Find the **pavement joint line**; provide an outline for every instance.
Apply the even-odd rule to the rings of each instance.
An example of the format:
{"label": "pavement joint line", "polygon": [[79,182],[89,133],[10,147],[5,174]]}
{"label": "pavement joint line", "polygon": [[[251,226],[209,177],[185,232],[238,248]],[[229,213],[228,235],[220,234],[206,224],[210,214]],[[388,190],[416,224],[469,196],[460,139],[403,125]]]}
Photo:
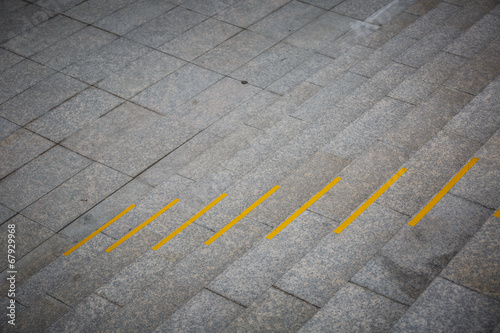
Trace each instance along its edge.
{"label": "pavement joint line", "polygon": [[275,236],[280,232],[294,220],[306,210],[313,204],[329,190],[342,179],[339,177],[337,177],[332,181],[320,191],[316,194],[302,206],[277,227],[268,235],[266,237],[267,239],[271,239]]}
{"label": "pavement joint line", "polygon": [[499,209],[492,215],[495,217],[500,218],[500,209]]}
{"label": "pavement joint line", "polygon": [[408,224],[411,226],[415,226],[444,196],[463,176],[470,170],[479,159],[474,157],[444,186],[431,200]]}
{"label": "pavement joint line", "polygon": [[277,185],[270,190],[246,209],[234,219],[220,230],[214,235],[205,242],[206,245],[209,245],[223,234],[238,222],[259,205],[275,192],[281,187]]}
{"label": "pavement joint line", "polygon": [[174,199],[174,200],[152,216],[132,230],[108,248],[105,251],[109,253],[110,252],[128,239],[158,217],[178,202],[179,202],[179,199]]}
{"label": "pavement joint line", "polygon": [[67,256],[84,244],[88,241],[94,237],[99,233],[115,222],[135,207],[135,204],[131,205],[116,216],[105,224],[96,230],[86,237],[81,241],[75,245],[70,249],[64,253],[64,256]]}
{"label": "pavement joint line", "polygon": [[391,186],[409,169],[403,167],[392,177],[364,203],[352,214],[341,224],[333,231],[338,234],[339,234],[351,223],[360,215],[372,204]]}
{"label": "pavement joint line", "polygon": [[204,208],[197,213],[187,221],[174,231],[162,240],[159,243],[152,247],[152,250],[157,250],[178,234],[183,230],[213,207],[219,202],[227,196],[227,194],[223,193]]}

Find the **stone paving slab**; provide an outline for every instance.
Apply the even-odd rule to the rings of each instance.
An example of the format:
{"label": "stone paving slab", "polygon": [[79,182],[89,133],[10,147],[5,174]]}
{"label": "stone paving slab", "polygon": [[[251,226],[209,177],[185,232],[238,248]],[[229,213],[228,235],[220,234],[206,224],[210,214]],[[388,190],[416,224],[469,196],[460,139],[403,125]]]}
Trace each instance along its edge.
{"label": "stone paving slab", "polygon": [[19,128],[19,126],[12,122],[4,118],[0,118],[0,140],[2,140],[9,136],[13,133],[17,131]]}
{"label": "stone paving slab", "polygon": [[214,17],[220,20],[230,23],[239,27],[246,28],[256,21],[258,21],[287,3],[287,0],[251,0],[247,1],[236,1],[233,5],[222,11]]}

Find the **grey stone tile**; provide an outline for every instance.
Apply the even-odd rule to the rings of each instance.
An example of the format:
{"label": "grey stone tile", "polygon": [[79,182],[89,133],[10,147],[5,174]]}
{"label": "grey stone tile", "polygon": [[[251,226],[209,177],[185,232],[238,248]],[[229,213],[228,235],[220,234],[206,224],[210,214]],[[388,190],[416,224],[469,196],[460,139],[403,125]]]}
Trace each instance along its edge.
{"label": "grey stone tile", "polygon": [[440,87],[424,102],[415,108],[398,123],[386,132],[383,139],[391,143],[410,150],[416,151],[439,132],[444,125],[457,114],[472,99],[471,95],[459,92],[455,90],[444,87]]}
{"label": "grey stone tile", "polygon": [[88,26],[46,48],[30,58],[53,69],[59,70],[73,63],[83,59],[87,56],[95,52],[103,46],[110,43],[117,38],[117,36],[91,26]]}
{"label": "grey stone tile", "polygon": [[445,84],[456,89],[476,95],[500,74],[500,66],[498,65],[497,56],[500,49],[500,41],[494,41],[481,53],[477,55],[461,68],[457,71],[455,75],[445,82]]}
{"label": "grey stone tile", "polygon": [[353,277],[352,281],[371,290],[405,304],[412,304],[456,254],[481,227],[493,211],[455,196],[447,195],[434,206],[434,208],[414,227],[404,227]]}
{"label": "grey stone tile", "polygon": [[63,72],[77,78],[90,84],[94,84],[103,79],[112,73],[119,70],[125,66],[130,62],[151,51],[152,50],[147,47],[124,38],[120,38],[98,50],[86,58],[71,65],[63,69]]}
{"label": "grey stone tile", "polygon": [[316,313],[317,308],[292,296],[274,288],[269,288],[266,293],[248,308],[224,330],[225,333],[234,332],[295,332],[310,318]]}
{"label": "grey stone tile", "polygon": [[247,126],[242,130],[234,133],[221,140],[184,167],[178,172],[180,175],[194,180],[198,180],[203,177],[206,173],[212,170],[234,154],[239,150],[248,144],[249,141],[260,135],[263,131]]}
{"label": "grey stone tile", "polygon": [[389,98],[384,98],[370,109],[370,111],[364,114],[350,125],[347,127],[328,144],[322,148],[323,151],[352,160],[359,156],[378,140],[385,132],[391,128],[405,116],[411,110],[411,105],[406,103]]}
{"label": "grey stone tile", "polygon": [[221,137],[225,137],[245,126],[244,123],[254,127],[261,128],[250,122],[253,117],[259,114],[262,110],[266,110],[274,104],[281,97],[265,90],[262,90],[256,94],[245,102],[241,104],[229,113],[206,129],[206,131]]}
{"label": "grey stone tile", "polygon": [[313,154],[296,169],[278,183],[281,187],[279,191],[265,201],[249,214],[249,217],[264,224],[276,227],[327,185],[338,175],[340,171],[350,163],[351,161],[322,151],[319,151]]}
{"label": "grey stone tile", "polygon": [[24,58],[9,51],[2,48],[0,48],[0,72],[2,72],[8,69],[23,60]]}
{"label": "grey stone tile", "polygon": [[24,129],[20,129],[2,141],[0,143],[0,160],[2,160],[2,164],[0,166],[0,178],[3,178],[53,146],[53,144],[47,140]]}
{"label": "grey stone tile", "polygon": [[446,51],[463,57],[470,58],[477,54],[498,36],[498,32],[500,28],[500,17],[487,14],[469,29],[453,43],[446,48]]}
{"label": "grey stone tile", "polygon": [[52,190],[91,164],[91,161],[59,146],[56,146],[33,160],[5,178],[0,183],[0,203],[15,211],[20,211],[24,208]]}
{"label": "grey stone tile", "polygon": [[226,77],[214,84],[185,103],[177,108],[172,114],[173,116],[181,121],[199,129],[204,129],[214,123],[240,105],[261,91],[253,85],[245,85],[236,80]]}
{"label": "grey stone tile", "polygon": [[491,332],[500,320],[499,313],[500,307],[500,303],[483,296],[453,283],[440,278],[437,278],[425,292],[392,328],[389,332],[394,332],[451,331],[459,329],[464,331],[487,332]]}
{"label": "grey stone tile", "polygon": [[309,52],[284,43],[280,43],[269,49],[232,73],[231,76],[237,79],[247,81],[252,84],[262,88],[266,87],[281,77],[285,74],[299,65],[312,55]]}
{"label": "grey stone tile", "polygon": [[53,10],[57,12],[63,12],[72,7],[80,3],[85,0],[72,0],[66,1],[62,3],[57,1],[37,0],[38,1],[34,1],[34,3],[42,7],[47,8]]}
{"label": "grey stone tile", "polygon": [[0,141],[11,135],[13,133],[17,131],[20,127],[14,123],[4,118],[0,117]]}
{"label": "grey stone tile", "polygon": [[[156,114],[138,106],[127,102],[91,123],[64,141],[63,145],[70,149],[130,175],[136,175],[143,171],[152,164],[165,156],[199,131],[189,126]],[[129,123],[135,123],[132,128]]]}
{"label": "grey stone tile", "polygon": [[[76,243],[82,240],[103,225],[115,217],[132,204],[136,204],[144,197],[151,192],[153,188],[137,180],[133,180],[121,188],[96,206],[62,229],[58,232],[71,242]],[[121,223],[117,221],[116,223]]]}
{"label": "grey stone tile", "polygon": [[[3,330],[5,330],[9,327],[6,324],[9,319],[10,318],[5,315],[0,318],[0,324]],[[10,305],[10,298],[6,297],[3,297],[0,301],[0,306],[5,309],[6,307]],[[15,302],[15,307],[16,315],[19,315],[21,312],[27,308],[21,304],[17,302]]]}
{"label": "grey stone tile", "polygon": [[51,109],[87,87],[87,85],[61,73],[57,73],[41,81],[31,87],[8,101],[0,105],[0,115],[20,125],[25,125],[34,119],[46,113]]}
{"label": "grey stone tile", "polygon": [[230,24],[229,24],[210,18],[204,21],[167,42],[158,48],[159,50],[188,61],[191,61],[200,56],[241,31],[241,29]]}
{"label": "grey stone tile", "polygon": [[[24,311],[16,318],[15,332],[29,332],[38,333],[44,332],[46,328],[56,321],[70,310],[71,308],[50,296],[46,295]],[[13,330],[6,329],[7,332]]]}
{"label": "grey stone tile", "polygon": [[409,215],[415,214],[465,165],[481,145],[477,143],[445,132],[439,132],[434,138],[427,143],[416,153],[412,157],[405,165],[409,170],[390,188],[378,199],[378,203],[389,207]]}
{"label": "grey stone tile", "polygon": [[291,91],[317,72],[321,70],[329,65],[333,63],[333,59],[319,54],[313,54],[310,58],[306,60],[298,66],[267,87],[267,89],[278,94],[283,95]]}
{"label": "grey stone tile", "polygon": [[258,21],[290,1],[286,0],[271,0],[267,1],[263,0],[251,0],[249,1],[239,1],[235,3],[230,7],[220,12],[215,18],[235,25],[241,27],[245,28]]}
{"label": "grey stone tile", "polygon": [[388,41],[378,49],[359,62],[350,69],[350,71],[364,76],[371,77],[391,63],[391,61],[403,52],[411,47],[417,40],[400,35],[397,35]]}
{"label": "grey stone tile", "polygon": [[136,29],[128,33],[126,37],[135,41],[155,48],[169,41],[189,29],[204,21],[207,17],[181,7],[177,7],[142,25]]}
{"label": "grey stone tile", "polygon": [[[8,225],[15,224],[15,246],[16,244],[15,254],[16,260],[18,260],[42,243],[51,236],[53,235],[53,232],[41,225],[21,215],[17,215],[11,219],[10,219],[8,223],[5,223],[0,226],[2,238],[2,243],[6,245],[8,243],[8,239],[7,235],[9,234],[7,230]],[[1,269],[2,271],[8,267],[7,255],[1,260]]]}
{"label": "grey stone tile", "polygon": [[127,99],[132,97],[181,67],[185,62],[157,51],[153,51],[128,64],[122,69],[112,74],[105,79],[99,82],[97,86],[105,90]]}
{"label": "grey stone tile", "polygon": [[327,332],[331,331],[346,332],[386,332],[406,311],[407,307],[356,285],[348,282],[321,310],[298,331],[302,333],[309,332]]}
{"label": "grey stone tile", "polygon": [[0,16],[3,23],[0,29],[0,42],[5,42],[14,37],[27,31],[37,25],[46,21],[57,14],[52,11],[23,1],[18,3],[24,3],[24,6],[17,8],[13,3],[9,4],[8,1],[3,2]]}
{"label": "grey stone tile", "polygon": [[437,83],[423,81],[416,78],[413,76],[403,82],[397,87],[388,94],[388,96],[402,101],[410,104],[417,105],[424,100],[438,87]]}
{"label": "grey stone tile", "polygon": [[367,40],[372,33],[376,31],[381,27],[367,22],[356,21],[351,24],[351,29],[345,33],[340,37],[332,42],[327,46],[320,51],[322,55],[323,54],[333,58],[338,58],[342,56],[347,53],[351,53],[351,48],[360,43]]}
{"label": "grey stone tile", "polygon": [[271,240],[263,239],[231,265],[208,286],[209,289],[241,304],[248,306],[256,300],[289,269],[316,245],[318,241],[326,235],[335,226],[333,221],[310,212],[305,212]]}
{"label": "grey stone tile", "polygon": [[158,327],[154,332],[179,332],[194,331],[219,332],[240,313],[245,309],[241,306],[207,290],[203,290],[177,311]]}
{"label": "grey stone tile", "polygon": [[100,0],[88,0],[90,1],[85,1],[76,6],[73,7],[65,12],[65,14],[80,21],[91,24],[100,19],[105,17],[135,1],[133,0],[108,0],[104,1]]}
{"label": "grey stone tile", "polygon": [[379,142],[342,170],[338,176],[343,180],[337,184],[313,205],[309,209],[320,214],[331,218],[337,221],[341,221],[348,217],[353,211],[392,177],[409,157],[407,152],[392,146]]}
{"label": "grey stone tile", "polygon": [[284,41],[300,48],[313,51],[320,51],[342,35],[351,28],[351,25],[355,23],[355,20],[332,12],[326,12],[285,39]]}
{"label": "grey stone tile", "polygon": [[6,221],[10,219],[11,217],[15,215],[15,212],[14,212],[6,207],[5,207],[2,205],[0,205],[0,224],[2,224]]}
{"label": "grey stone tile", "polygon": [[194,63],[223,74],[229,74],[276,43],[269,38],[247,30],[244,30],[209,51],[201,56],[194,60]]}
{"label": "grey stone tile", "polygon": [[40,81],[53,74],[54,74],[54,70],[27,59],[15,65],[3,72],[0,81],[1,92],[0,93],[0,104],[3,103],[11,98],[27,89]]}
{"label": "grey stone tile", "polygon": [[222,78],[223,77],[213,72],[191,64],[189,64],[169,75],[133,98],[132,100],[137,103],[164,114],[168,114],[178,106],[184,103]]}
{"label": "grey stone tile", "polygon": [[3,2],[2,3],[0,9],[4,12],[10,13],[15,11],[16,10],[25,6],[29,4],[25,2],[20,0],[8,0]]}
{"label": "grey stone tile", "polygon": [[466,4],[456,13],[446,21],[447,25],[458,28],[462,30],[466,30],[473,25],[487,14],[490,8],[490,6],[475,1],[473,2],[469,2]]}
{"label": "grey stone tile", "polygon": [[373,32],[368,38],[360,40],[360,44],[368,47],[375,48],[379,47],[401,32],[401,30],[410,25],[419,17],[410,13],[402,12],[394,17],[390,22],[383,26],[377,31]]}
{"label": "grey stone tile", "polygon": [[172,4],[164,1],[156,0],[150,1],[140,0],[131,3],[107,16],[106,16],[94,23],[95,26],[119,35],[123,35],[149,21],[174,8]]}
{"label": "grey stone tile", "polygon": [[482,92],[478,94],[478,96],[471,101],[470,106],[474,108],[479,108],[483,110],[492,111],[497,110],[497,106],[499,101],[498,93],[500,90],[500,79],[497,78],[488,85]]}
{"label": "grey stone tile", "polygon": [[171,2],[175,4],[192,10],[198,12],[207,16],[212,16],[216,14],[234,4],[240,0],[215,0],[211,1],[199,0],[172,0]]}
{"label": "grey stone tile", "polygon": [[439,27],[444,25],[445,21],[454,14],[461,8],[458,6],[443,2],[441,2],[433,9],[428,12],[413,23],[401,31],[401,34],[412,38],[419,39],[423,38],[426,35],[433,30]]}
{"label": "grey stone tile", "polygon": [[90,166],[64,183],[56,189],[23,210],[22,214],[55,231],[58,231],[122,186],[129,181],[129,177],[115,171],[97,163],[95,163]]}
{"label": "grey stone tile", "polygon": [[53,141],[58,142],[70,136],[85,126],[108,112],[123,102],[123,100],[96,88],[91,87],[70,99],[27,125],[27,128],[38,134],[48,138]]}
{"label": "grey stone tile", "polygon": [[[442,1],[438,0],[418,0],[417,2],[408,7],[405,11],[406,12],[410,13],[416,16],[421,16],[425,14],[429,11],[435,8]],[[453,4],[453,1],[449,2]]]}
{"label": "grey stone tile", "polygon": [[437,28],[416,43],[399,56],[395,58],[395,61],[417,68],[425,64],[433,58],[442,50],[462,33],[459,29],[446,26],[442,26]]}
{"label": "grey stone tile", "polygon": [[328,307],[327,303],[348,281],[407,221],[407,217],[373,203],[364,213],[339,234],[330,231],[317,245],[281,277],[275,284],[279,288],[295,296],[319,307]]}
{"label": "grey stone tile", "polygon": [[303,2],[322,8],[329,10],[338,4],[342,2],[342,0],[304,0]]}
{"label": "grey stone tile", "polygon": [[85,24],[82,23],[62,15],[58,15],[53,18],[42,23],[30,29],[24,33],[16,36],[3,44],[6,48],[13,51],[18,54],[25,56],[30,56],[38,52],[60,40],[84,28]]}
{"label": "grey stone tile", "polygon": [[110,311],[117,311],[119,307],[112,303],[96,295],[92,294],[74,308],[73,308],[61,318],[48,328],[45,332],[68,332],[72,331],[93,332],[107,319],[102,315]]}
{"label": "grey stone tile", "polygon": [[268,16],[249,27],[250,30],[277,40],[281,40],[293,33],[317,17],[325,12],[325,11],[319,8],[295,1],[292,1],[272,13]]}
{"label": "grey stone tile", "polygon": [[346,16],[356,18],[354,19],[364,20],[370,16],[374,13],[381,9],[386,5],[392,1],[388,0],[380,0],[372,1],[369,3],[364,2],[361,0],[347,0],[334,7],[333,11],[341,14]]}
{"label": "grey stone tile", "polygon": [[451,76],[461,67],[466,63],[466,59],[444,52],[438,54],[435,58],[425,64],[414,74],[412,78],[420,80],[426,82],[440,84],[442,83]]}

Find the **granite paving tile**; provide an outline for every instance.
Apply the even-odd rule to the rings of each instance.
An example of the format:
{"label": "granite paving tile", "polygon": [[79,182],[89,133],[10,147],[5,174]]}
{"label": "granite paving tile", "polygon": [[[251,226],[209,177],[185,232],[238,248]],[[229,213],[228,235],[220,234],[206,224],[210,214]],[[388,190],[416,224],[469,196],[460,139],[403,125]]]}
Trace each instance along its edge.
{"label": "granite paving tile", "polygon": [[77,95],[28,124],[26,127],[34,132],[55,142],[59,142],[68,137],[96,119],[102,116],[123,102],[123,100],[96,88],[91,87]]}
{"label": "granite paving tile", "polygon": [[477,54],[498,36],[498,32],[500,28],[500,17],[488,14],[478,21],[453,43],[446,48],[446,51],[463,57],[470,58]]}
{"label": "granite paving tile", "polygon": [[337,225],[332,221],[311,212],[305,212],[283,230],[271,240],[263,239],[231,265],[208,285],[209,289],[227,298],[245,306],[249,306],[261,296],[275,282],[289,269],[316,245],[318,241],[330,232]]}
{"label": "granite paving tile", "polygon": [[342,2],[342,0],[304,0],[303,2],[322,8],[329,10],[331,9],[338,4]]}
{"label": "granite paving tile", "polygon": [[[6,316],[2,316],[1,318],[0,316],[0,326],[1,328],[6,330],[7,328],[7,322],[10,318]],[[6,297],[5,297],[1,299],[0,300],[0,307],[1,305],[3,309],[10,305],[10,298]],[[16,315],[18,315],[23,312],[22,311],[26,309],[23,305],[17,302],[15,302]]]}
{"label": "granite paving tile", "polygon": [[35,26],[53,17],[56,13],[52,11],[23,1],[25,5],[19,8],[16,8],[15,4],[10,4],[6,0],[0,15],[4,24],[0,28],[0,40],[2,43],[7,41],[15,36],[23,33]]}
{"label": "granite paving tile", "polygon": [[247,30],[244,30],[194,60],[194,63],[219,73],[227,75],[275,44],[275,41],[269,38]]}
{"label": "granite paving tile", "polygon": [[125,38],[119,38],[103,47],[84,59],[77,62],[63,69],[62,71],[67,74],[77,78],[90,84],[94,84],[105,78],[112,73],[119,70],[125,66],[130,62],[151,51],[151,49],[138,43],[132,41]]}
{"label": "granite paving tile", "polygon": [[117,36],[91,26],[88,26],[46,48],[32,56],[31,59],[54,69],[59,70],[73,63],[83,59],[87,56],[93,53],[105,45],[108,44],[117,38]]}
{"label": "granite paving tile", "polygon": [[438,277],[425,292],[389,331],[392,332],[453,331],[491,332],[500,320],[499,312],[500,308],[500,303],[463,287]]}
{"label": "granite paving tile", "polygon": [[0,105],[0,115],[10,120],[15,123],[23,126],[42,115],[61,103],[87,87],[87,85],[61,73],[57,73],[41,81],[4,103]]}
{"label": "granite paving tile", "polygon": [[249,27],[250,30],[277,40],[282,40],[325,12],[325,11],[317,7],[306,4],[296,1],[292,1],[272,13],[268,16]]}
{"label": "granite paving tile", "polygon": [[447,25],[458,28],[464,30],[468,29],[487,14],[490,8],[491,7],[484,4],[476,2],[470,2],[465,4],[461,9],[446,21]]}
{"label": "granite paving tile", "polygon": [[361,0],[348,0],[342,2],[338,5],[333,8],[334,12],[350,17],[361,20],[364,20],[391,2],[391,0],[380,0],[372,1],[369,3],[364,2]]}
{"label": "granite paving tile", "polygon": [[378,30],[372,33],[368,38],[360,40],[360,44],[372,48],[377,48],[379,47],[401,32],[401,30],[410,25],[419,17],[408,12],[402,12],[394,17],[393,19],[383,26]]}
{"label": "granite paving tile", "polygon": [[1,8],[2,12],[10,13],[15,11],[29,4],[25,2],[20,0],[5,0],[0,6],[0,10]]}
{"label": "granite paving tile", "polygon": [[105,17],[135,1],[136,0],[90,0],[82,2],[78,5],[73,7],[65,12],[65,15],[69,16],[83,22],[91,24]]}
{"label": "granite paving tile", "polygon": [[334,331],[339,332],[387,332],[390,328],[405,312],[407,307],[375,293],[351,283],[347,283],[344,287],[340,289],[330,301],[311,319],[298,331],[302,333],[309,332],[330,332]]}
{"label": "granite paving tile", "polygon": [[215,18],[235,25],[241,27],[245,28],[265,17],[276,10],[286,4],[290,0],[250,0],[248,1],[240,1],[236,2],[231,6],[217,14]]}
{"label": "granite paving tile", "polygon": [[282,276],[275,284],[280,289],[319,307],[325,307],[328,302],[348,281],[407,221],[407,217],[383,207],[373,204],[341,233],[337,234],[330,231],[316,246]]}
{"label": "granite paving tile", "polygon": [[274,288],[269,288],[261,297],[234,320],[223,332],[227,333],[232,332],[295,332],[310,318],[316,313],[317,308],[292,296]]}
{"label": "granite paving tile", "polygon": [[199,13],[203,14],[207,16],[212,16],[216,14],[230,6],[238,2],[240,0],[216,0],[212,1],[200,0],[173,0],[170,2],[183,7],[187,8]]}
{"label": "granite paving tile", "polygon": [[156,332],[183,332],[190,331],[219,332],[240,313],[245,309],[241,306],[207,290],[203,290],[178,310],[164,322],[153,331]]}
{"label": "granite paving tile", "polygon": [[[421,16],[425,14],[429,11],[435,8],[440,2],[440,0],[418,0],[417,2],[405,9],[405,12],[415,15]],[[454,1],[450,1],[451,4]]]}
{"label": "granite paving tile", "polygon": [[443,26],[446,20],[457,12],[461,8],[458,6],[443,2],[441,2],[433,9],[428,12],[417,20],[401,31],[401,34],[405,36],[417,39],[421,39],[433,30],[441,26]]}
{"label": "granite paving tile", "polygon": [[20,127],[14,123],[4,118],[0,117],[0,141],[6,138],[19,129]]}
{"label": "granite paving tile", "polygon": [[206,19],[206,17],[193,11],[187,10],[181,7],[177,7],[142,25],[136,29],[126,34],[126,37],[135,41],[149,46],[155,48],[169,41],[189,29],[197,25]]}
{"label": "granite paving tile", "polygon": [[82,23],[62,15],[58,15],[30,29],[24,33],[16,36],[3,44],[4,47],[16,53],[26,57],[31,56],[36,53],[64,38],[84,28],[85,24]]}
{"label": "granite paving tile", "polygon": [[168,114],[178,106],[184,103],[221,79],[222,76],[213,72],[192,64],[188,64],[174,72],[134,97],[132,101],[144,106],[152,109],[163,114]]}
{"label": "granite paving tile", "polygon": [[417,79],[426,82],[441,84],[458,70],[466,63],[466,59],[445,52],[441,52],[434,58],[418,69],[414,75],[413,75],[412,79]]}
{"label": "granite paving tile", "polygon": [[156,0],[149,1],[145,0],[140,0],[130,3],[124,7],[101,19],[93,23],[94,26],[116,34],[122,36],[134,29],[159,16],[175,7],[175,6],[170,3],[164,1]]}
{"label": "granite paving tile", "polygon": [[131,179],[129,177],[98,163],[94,163],[45,196],[23,210],[22,214],[45,226],[54,231],[58,231],[122,186]]}
{"label": "granite paving tile", "polygon": [[27,206],[40,198],[91,164],[91,161],[60,146],[56,146],[33,160],[5,178],[0,183],[0,203],[15,211],[20,211]]}
{"label": "granite paving tile", "polygon": [[210,18],[175,37],[159,47],[158,49],[164,52],[188,61],[191,61],[220,44],[241,31],[241,29],[237,27],[215,19]]}
{"label": "granite paving tile", "polygon": [[22,61],[3,72],[0,81],[1,92],[0,93],[0,104],[10,99],[20,93],[53,74],[55,74],[53,70],[40,64],[39,64],[27,59]]}
{"label": "granite paving tile", "polygon": [[6,221],[8,221],[11,217],[15,215],[15,212],[2,205],[0,205],[0,224],[2,224]]}
{"label": "granite paving tile", "polygon": [[5,49],[1,48],[0,49],[0,72],[2,72],[8,69],[23,60],[24,58]]}
{"label": "granite paving tile", "polygon": [[63,12],[72,7],[84,1],[85,0],[71,0],[63,2],[58,1],[36,0],[34,2],[34,3],[42,7],[50,9],[57,12]]}
{"label": "granite paving tile", "polygon": [[17,169],[53,146],[52,143],[45,139],[24,129],[20,129],[0,142],[0,160],[3,162],[0,165],[0,178],[3,178]]}
{"label": "granite paving tile", "polygon": [[355,24],[356,20],[338,14],[333,12],[326,12],[315,19],[285,39],[284,41],[297,47],[312,51],[320,51],[351,28],[351,24]]}
{"label": "granite paving tile", "polygon": [[360,43],[367,40],[371,34],[381,28],[377,25],[366,22],[357,21],[351,24],[351,29],[335,40],[328,45],[319,52],[332,58],[338,58],[342,56],[347,53],[351,53],[351,48]]}
{"label": "granite paving tile", "polygon": [[132,97],[181,67],[186,64],[184,61],[174,58],[155,50],[128,64],[118,71],[112,74],[97,84],[98,87],[124,98],[128,99]]}
{"label": "granite paving tile", "polygon": [[500,301],[500,283],[497,278],[500,274],[500,253],[497,248],[499,236],[499,227],[500,219],[495,217],[490,217],[480,230],[476,234],[452,260],[441,273],[440,275],[460,285]]}
{"label": "granite paving tile", "polygon": [[265,51],[260,55],[255,58],[235,71],[231,73],[231,76],[237,79],[247,81],[251,84],[264,88],[274,82],[285,74],[299,65],[312,55],[312,54],[302,49],[283,43],[280,43]]}
{"label": "granite paving tile", "polygon": [[491,214],[491,210],[452,195],[445,195],[434,207],[415,227],[405,226],[352,278],[353,282],[404,304],[412,304],[429,285],[441,272],[455,255],[472,237],[481,227]]}

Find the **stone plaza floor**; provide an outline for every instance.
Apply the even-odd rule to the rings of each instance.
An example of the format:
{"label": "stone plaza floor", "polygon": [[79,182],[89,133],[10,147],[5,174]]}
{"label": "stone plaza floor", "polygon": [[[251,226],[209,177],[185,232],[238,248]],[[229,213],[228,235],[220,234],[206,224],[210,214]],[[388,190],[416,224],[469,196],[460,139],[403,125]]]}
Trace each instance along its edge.
{"label": "stone plaza floor", "polygon": [[0,283],[3,332],[412,332],[500,332],[500,0],[1,0],[0,5]]}

